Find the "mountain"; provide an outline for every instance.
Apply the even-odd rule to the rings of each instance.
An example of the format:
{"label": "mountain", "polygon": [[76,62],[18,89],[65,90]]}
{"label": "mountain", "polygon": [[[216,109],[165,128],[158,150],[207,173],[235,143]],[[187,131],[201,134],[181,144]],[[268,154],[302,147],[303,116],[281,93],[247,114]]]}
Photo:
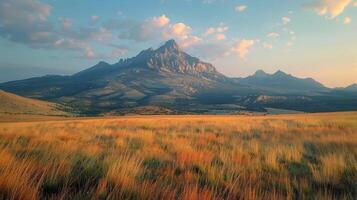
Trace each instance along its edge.
{"label": "mountain", "polygon": [[[248,86],[241,86],[232,82],[229,78],[218,72],[211,64],[203,62],[197,58],[189,55],[181,50],[174,40],[169,40],[162,46],[155,50],[150,48],[141,52],[136,56],[128,59],[122,59],[117,63],[111,65],[105,62],[101,62],[92,67],[77,73],[71,76],[47,76],[9,82],[0,84],[0,88],[21,95],[63,103],[79,109],[86,114],[95,114],[136,107],[138,106],[153,105],[164,107],[185,107],[189,103],[195,103],[206,97],[210,93],[219,91],[219,93],[227,91],[229,95],[242,93],[250,91]],[[219,97],[218,100],[214,99],[211,101],[222,101]]]}
{"label": "mountain", "polygon": [[298,78],[279,70],[273,74],[269,74],[261,70],[259,70],[254,74],[245,78],[236,79],[240,84],[246,84],[257,87],[267,92],[275,94],[303,94],[321,92],[330,90],[324,86],[320,83],[316,81],[311,78]]}
{"label": "mountain", "polygon": [[357,84],[353,84],[345,88],[343,88],[343,90],[348,91],[357,92]]}
{"label": "mountain", "polygon": [[0,84],[0,89],[24,96],[63,104],[84,115],[111,114],[127,114],[131,112],[147,114],[192,113],[236,113],[242,111],[257,111],[264,112],[266,107],[288,109],[311,112],[346,110],[357,109],[357,95],[353,92],[335,92],[310,78],[304,79],[298,78],[280,71],[273,74],[268,74],[261,70],[257,71],[254,75],[244,78],[229,78],[217,71],[214,66],[184,52],[174,40],[170,40],[157,49],[150,48],[142,51],[136,56],[126,59],[121,59],[116,63],[112,64],[101,62],[91,67],[70,76],[61,76],[51,75],[4,83]]}
{"label": "mountain", "polygon": [[13,94],[0,90],[0,114],[21,114],[44,115],[52,115],[50,116],[57,115],[55,116],[64,115],[69,115],[63,111],[59,110],[60,106],[56,104],[38,100],[23,97]]}

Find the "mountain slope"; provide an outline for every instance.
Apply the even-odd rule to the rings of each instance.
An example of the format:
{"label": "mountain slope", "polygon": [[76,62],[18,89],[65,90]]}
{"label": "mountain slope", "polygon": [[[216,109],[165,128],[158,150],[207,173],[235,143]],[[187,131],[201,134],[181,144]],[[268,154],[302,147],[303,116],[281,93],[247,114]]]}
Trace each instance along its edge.
{"label": "mountain slope", "polygon": [[0,114],[22,114],[43,115],[66,115],[68,114],[58,109],[59,106],[53,103],[27,98],[23,97],[13,94],[0,90]]}

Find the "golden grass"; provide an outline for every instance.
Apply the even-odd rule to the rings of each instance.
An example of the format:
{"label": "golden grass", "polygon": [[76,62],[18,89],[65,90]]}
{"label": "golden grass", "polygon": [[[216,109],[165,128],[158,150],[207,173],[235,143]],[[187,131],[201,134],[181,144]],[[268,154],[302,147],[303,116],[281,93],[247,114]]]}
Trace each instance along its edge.
{"label": "golden grass", "polygon": [[165,116],[96,118],[33,122],[0,123],[0,199],[183,199],[320,199],[357,199],[357,113],[340,113],[264,116]]}

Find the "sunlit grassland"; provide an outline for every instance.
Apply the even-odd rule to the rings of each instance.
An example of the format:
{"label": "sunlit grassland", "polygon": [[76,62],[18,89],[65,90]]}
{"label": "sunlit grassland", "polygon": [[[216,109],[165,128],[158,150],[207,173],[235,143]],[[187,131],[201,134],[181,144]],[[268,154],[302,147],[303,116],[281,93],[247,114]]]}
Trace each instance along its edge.
{"label": "sunlit grassland", "polygon": [[188,199],[357,199],[357,113],[328,113],[320,114],[265,116],[171,116],[127,117],[57,121],[0,123],[0,199]]}

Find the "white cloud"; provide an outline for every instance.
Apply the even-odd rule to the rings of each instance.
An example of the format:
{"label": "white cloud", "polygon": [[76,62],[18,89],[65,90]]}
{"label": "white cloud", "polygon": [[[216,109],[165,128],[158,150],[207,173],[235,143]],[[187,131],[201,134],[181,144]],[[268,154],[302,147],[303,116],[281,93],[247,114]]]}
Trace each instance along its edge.
{"label": "white cloud", "polygon": [[279,34],[275,32],[270,32],[272,33],[268,33],[267,36],[267,37],[272,38],[276,38],[280,36]]}
{"label": "white cloud", "polygon": [[236,12],[242,12],[246,10],[247,8],[247,6],[245,5],[238,5],[240,6],[236,6],[235,9]]}
{"label": "white cloud", "polygon": [[327,16],[331,18],[334,18],[341,14],[345,9],[352,1],[353,0],[316,0],[312,3],[305,6],[315,11],[318,15]]}
{"label": "white cloud", "polygon": [[283,24],[285,25],[289,23],[290,23],[291,19],[289,17],[285,16],[281,18]]}
{"label": "white cloud", "polygon": [[245,58],[248,53],[250,49],[255,43],[255,41],[253,40],[249,40],[243,39],[245,40],[242,40],[236,43],[231,50],[233,52],[238,54],[241,58]]}
{"label": "white cloud", "polygon": [[350,24],[352,20],[351,19],[350,17],[345,17],[343,23],[344,24]]}

